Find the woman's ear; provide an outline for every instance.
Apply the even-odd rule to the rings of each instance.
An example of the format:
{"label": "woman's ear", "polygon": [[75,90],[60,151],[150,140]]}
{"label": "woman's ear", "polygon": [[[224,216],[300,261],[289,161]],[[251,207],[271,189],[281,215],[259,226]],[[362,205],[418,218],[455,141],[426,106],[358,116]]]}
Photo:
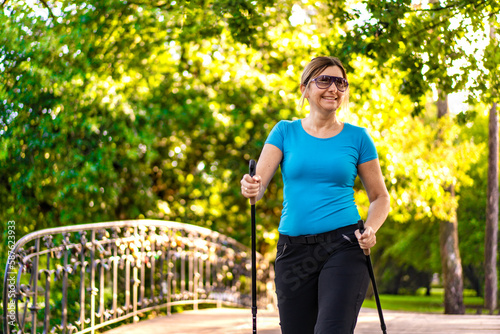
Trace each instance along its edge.
{"label": "woman's ear", "polygon": [[307,87],[305,85],[301,84],[300,87],[301,94],[302,94],[304,98],[308,98],[308,93],[307,91],[304,96],[304,92],[306,91]]}

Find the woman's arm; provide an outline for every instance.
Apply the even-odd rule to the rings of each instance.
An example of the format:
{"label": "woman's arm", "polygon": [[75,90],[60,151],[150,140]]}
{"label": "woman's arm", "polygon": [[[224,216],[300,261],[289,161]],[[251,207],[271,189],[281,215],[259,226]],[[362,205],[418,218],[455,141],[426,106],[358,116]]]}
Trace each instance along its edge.
{"label": "woman's arm", "polygon": [[362,249],[368,249],[374,246],[376,242],[375,234],[385,221],[390,210],[390,198],[383,177],[378,159],[374,159],[358,166],[358,174],[362,182],[367,193],[370,204],[365,226],[366,230],[362,237],[358,232],[357,235]]}
{"label": "woman's arm", "polygon": [[282,159],[283,155],[282,150],[271,144],[265,144],[258,161],[256,168],[256,175],[252,178],[249,174],[245,174],[240,182],[241,184],[241,191],[243,196],[249,198],[252,204],[261,199],[265,192],[270,181],[274,175]]}

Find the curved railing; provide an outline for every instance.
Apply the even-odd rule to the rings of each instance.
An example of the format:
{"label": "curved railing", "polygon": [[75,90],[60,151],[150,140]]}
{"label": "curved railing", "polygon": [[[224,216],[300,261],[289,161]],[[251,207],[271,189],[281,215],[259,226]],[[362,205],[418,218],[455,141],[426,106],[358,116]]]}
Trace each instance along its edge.
{"label": "curved railing", "polygon": [[[233,239],[205,228],[181,223],[153,220],[137,220],[87,224],[48,229],[31,233],[20,239],[9,254],[5,272],[3,295],[3,313],[4,333],[86,333],[131,318],[137,322],[140,315],[150,311],[164,309],[169,315],[173,305],[193,305],[195,310],[200,303],[211,303],[221,305],[251,306],[251,271],[250,250]],[[273,304],[272,296],[274,292],[271,266],[261,255],[257,254],[258,305],[262,308]]]}

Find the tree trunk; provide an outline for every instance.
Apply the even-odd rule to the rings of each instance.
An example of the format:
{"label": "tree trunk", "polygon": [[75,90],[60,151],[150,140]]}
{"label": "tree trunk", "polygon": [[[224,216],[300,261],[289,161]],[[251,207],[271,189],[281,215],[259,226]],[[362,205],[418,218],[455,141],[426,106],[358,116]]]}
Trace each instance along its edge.
{"label": "tree trunk", "polygon": [[[437,104],[438,112],[438,119],[439,119],[448,115],[448,96],[446,95],[445,94],[444,98],[439,98],[436,104]],[[439,91],[439,94],[441,94],[441,91]]]}
{"label": "tree trunk", "polygon": [[[458,244],[458,222],[455,208],[453,210],[450,221],[442,221],[440,224],[440,246],[441,258],[443,277],[443,281],[445,293],[444,298],[445,314],[465,314],[465,306],[463,300],[463,277],[461,259]],[[437,103],[438,111],[438,118],[445,117],[449,114],[447,96],[443,99],[439,99]],[[453,198],[455,195],[455,185],[447,185],[446,189]]]}
{"label": "tree trunk", "polygon": [[497,283],[497,256],[498,234],[499,201],[498,184],[499,135],[497,110],[496,109],[497,106],[495,102],[490,110],[489,119],[489,138],[488,142],[489,146],[488,169],[487,203],[486,214],[485,245],[485,281],[484,306],[492,315],[497,306],[497,292],[498,288]]}
{"label": "tree trunk", "polygon": [[[454,218],[449,221],[442,221],[440,224],[440,245],[444,290],[444,314],[465,314],[465,307],[463,301],[463,277],[461,261],[458,245],[458,237],[457,220],[455,214]],[[448,190],[454,197],[454,186],[450,186]]]}

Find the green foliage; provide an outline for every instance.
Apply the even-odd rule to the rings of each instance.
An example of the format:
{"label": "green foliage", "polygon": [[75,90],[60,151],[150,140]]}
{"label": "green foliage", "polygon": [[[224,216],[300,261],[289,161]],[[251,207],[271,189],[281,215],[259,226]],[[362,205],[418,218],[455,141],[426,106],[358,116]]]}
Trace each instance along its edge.
{"label": "green foliage", "polygon": [[[466,277],[475,289],[476,280],[484,283],[484,252],[487,188],[488,151],[486,144],[488,141],[488,118],[487,114],[488,108],[484,106],[476,106],[476,116],[472,122],[468,122],[463,128],[461,136],[477,143],[482,143],[483,148],[477,152],[480,154],[478,161],[471,167],[469,174],[473,182],[468,185],[463,187],[459,192],[459,209],[458,211],[460,250],[463,266],[471,269],[465,271]],[[481,289],[478,293],[482,295]]]}
{"label": "green foliage", "polygon": [[470,74],[478,75],[476,97],[481,99],[488,95],[488,88],[496,88],[489,68],[497,68],[498,63],[494,60],[498,55],[496,42],[492,41],[483,56],[478,50],[480,42],[485,39],[484,33],[490,16],[493,25],[500,7],[499,1],[453,1],[442,4],[438,1],[427,8],[422,8],[422,3],[407,0],[389,1],[368,0],[358,2],[368,10],[369,16],[366,20],[357,20],[353,28],[346,34],[344,43],[350,46],[346,53],[360,53],[378,61],[382,71],[392,72],[395,67],[406,72],[406,77],[400,87],[400,92],[411,97],[416,114],[423,112],[425,101],[422,97],[432,88],[441,90],[442,94],[447,94],[476,86]]}

